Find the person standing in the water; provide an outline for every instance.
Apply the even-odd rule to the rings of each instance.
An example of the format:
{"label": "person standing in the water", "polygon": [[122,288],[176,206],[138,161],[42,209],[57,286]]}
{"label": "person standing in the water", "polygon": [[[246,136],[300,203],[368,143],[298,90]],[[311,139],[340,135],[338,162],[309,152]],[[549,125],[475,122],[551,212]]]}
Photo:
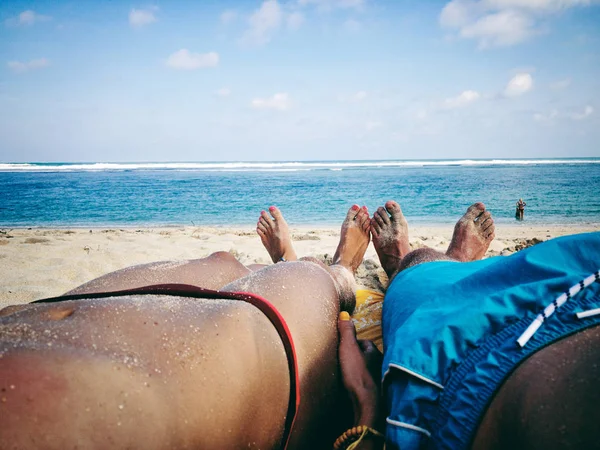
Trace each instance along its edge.
{"label": "person standing in the water", "polygon": [[515,215],[517,220],[523,220],[524,216],[524,209],[526,205],[526,203],[520,198],[516,204],[516,213]]}

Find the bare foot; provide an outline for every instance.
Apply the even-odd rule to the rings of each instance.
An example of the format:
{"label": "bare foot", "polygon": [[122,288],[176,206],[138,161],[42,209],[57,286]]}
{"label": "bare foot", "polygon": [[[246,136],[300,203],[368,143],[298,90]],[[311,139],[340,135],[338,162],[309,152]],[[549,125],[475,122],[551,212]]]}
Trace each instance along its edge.
{"label": "bare foot", "polygon": [[342,266],[354,273],[362,262],[365,253],[370,240],[370,222],[368,212],[365,206],[361,208],[357,205],[353,205],[349,210],[341,228],[340,242],[333,258],[333,264],[337,264]]}
{"label": "bare foot", "polygon": [[479,260],[484,256],[491,242],[495,236],[495,226],[490,212],[485,210],[485,205],[482,203],[475,203],[469,207],[461,219],[456,223],[452,239],[446,254],[450,257],[459,261],[465,262]]}
{"label": "bare foot", "polygon": [[390,279],[398,271],[402,259],[411,251],[408,238],[408,225],[399,205],[396,201],[387,201],[385,207],[379,207],[371,220],[371,232],[373,239],[373,243],[382,266],[384,270]]}
{"label": "bare foot", "polygon": [[292,244],[288,226],[280,210],[272,205],[269,209],[272,218],[268,215],[266,211],[262,211],[258,221],[256,230],[259,235],[264,246],[270,255],[273,262],[276,263],[283,260],[288,261],[295,261],[298,259]]}

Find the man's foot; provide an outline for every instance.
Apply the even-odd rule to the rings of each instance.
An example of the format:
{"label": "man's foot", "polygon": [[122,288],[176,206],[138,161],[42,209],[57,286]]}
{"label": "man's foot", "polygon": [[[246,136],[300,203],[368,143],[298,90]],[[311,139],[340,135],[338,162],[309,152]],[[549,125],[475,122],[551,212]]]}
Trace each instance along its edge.
{"label": "man's foot", "polygon": [[288,261],[297,261],[297,256],[293,247],[288,226],[280,210],[274,206],[270,206],[269,211],[272,217],[269,216],[266,211],[262,211],[258,221],[256,230],[259,235],[264,246],[270,255],[273,262],[276,263],[283,260]]}
{"label": "man's foot", "polygon": [[456,223],[452,239],[446,254],[453,259],[464,262],[479,260],[484,256],[491,242],[495,236],[495,226],[490,212],[486,211],[484,203],[475,203],[469,207],[461,219]]}
{"label": "man's foot", "polygon": [[357,205],[353,205],[349,210],[341,228],[340,242],[333,258],[333,264],[341,265],[354,273],[362,262],[365,253],[370,240],[370,222],[368,212],[365,206],[361,208]]}
{"label": "man's foot", "polygon": [[411,251],[408,238],[408,225],[399,205],[396,201],[387,201],[385,207],[379,207],[371,220],[371,232],[373,239],[373,243],[379,258],[381,264],[384,270],[390,279],[398,271],[402,259]]}

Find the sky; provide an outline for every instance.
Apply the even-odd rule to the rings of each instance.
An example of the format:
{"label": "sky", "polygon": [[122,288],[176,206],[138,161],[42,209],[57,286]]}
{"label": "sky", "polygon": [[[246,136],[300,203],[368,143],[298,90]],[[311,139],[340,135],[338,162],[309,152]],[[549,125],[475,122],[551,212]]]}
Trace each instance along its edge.
{"label": "sky", "polygon": [[600,0],[328,0],[158,1],[154,2],[65,0],[41,1],[0,0],[0,162],[49,162],[226,161],[600,157]]}

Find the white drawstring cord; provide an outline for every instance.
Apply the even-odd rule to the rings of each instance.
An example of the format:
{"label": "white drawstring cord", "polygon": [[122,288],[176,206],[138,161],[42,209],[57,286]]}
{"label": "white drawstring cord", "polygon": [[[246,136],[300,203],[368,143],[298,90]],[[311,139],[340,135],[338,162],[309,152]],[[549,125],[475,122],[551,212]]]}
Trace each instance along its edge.
{"label": "white drawstring cord", "polygon": [[594,316],[596,315],[600,315],[600,308],[595,308],[597,309],[587,310],[589,311],[580,312],[576,313],[577,318],[580,319],[581,319]]}
{"label": "white drawstring cord", "polygon": [[[521,336],[516,340],[522,349],[538,330],[545,320],[549,318],[554,312],[571,298],[585,288],[589,286],[596,281],[600,280],[600,269],[575,285],[558,297],[541,312],[532,322]],[[592,316],[600,313],[600,312],[587,311],[588,314],[580,317],[578,313],[577,317],[582,318]],[[579,313],[583,315],[587,313]]]}

